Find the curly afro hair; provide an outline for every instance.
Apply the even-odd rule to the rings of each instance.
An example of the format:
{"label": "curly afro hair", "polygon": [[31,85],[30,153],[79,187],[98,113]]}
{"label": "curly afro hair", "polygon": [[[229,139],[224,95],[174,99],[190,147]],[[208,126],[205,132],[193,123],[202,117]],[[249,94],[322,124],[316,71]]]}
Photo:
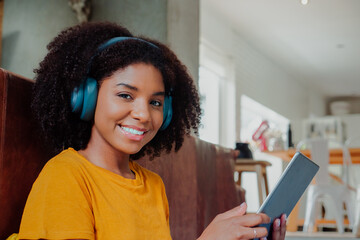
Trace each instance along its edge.
{"label": "curly afro hair", "polygon": [[34,70],[35,76],[34,94],[32,104],[33,110],[47,141],[53,145],[54,153],[58,153],[69,146],[77,150],[86,148],[90,138],[93,121],[84,121],[76,114],[72,112],[70,101],[73,89],[78,86],[89,76],[95,78],[100,86],[102,79],[110,76],[116,71],[135,63],[145,63],[153,65],[161,72],[165,87],[165,93],[171,90],[173,115],[170,125],[163,131],[159,131],[154,138],[137,153],[129,157],[134,160],[138,159],[146,154],[152,158],[159,156],[162,151],[170,152],[174,148],[176,152],[182,145],[185,135],[192,133],[197,134],[200,121],[199,95],[192,79],[188,73],[186,68],[169,48],[159,42],[143,37],[137,37],[158,46],[154,47],[143,41],[129,39],[125,41],[118,42],[99,52],[98,47],[105,42],[114,37],[134,37],[127,29],[116,24],[108,22],[98,22],[80,24],[62,31],[47,47],[49,51],[38,68]]}

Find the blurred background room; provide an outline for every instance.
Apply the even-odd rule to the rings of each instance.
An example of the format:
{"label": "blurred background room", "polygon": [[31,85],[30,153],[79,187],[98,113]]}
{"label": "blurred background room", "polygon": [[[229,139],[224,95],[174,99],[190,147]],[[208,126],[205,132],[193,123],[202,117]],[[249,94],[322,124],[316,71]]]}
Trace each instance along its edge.
{"label": "blurred background room", "polygon": [[[46,44],[64,28],[86,21],[110,21],[122,24],[134,33],[147,36],[168,44],[188,68],[199,88],[203,113],[199,136],[202,140],[228,148],[235,148],[237,143],[245,143],[251,152],[251,160],[269,162],[266,168],[268,188],[272,190],[294,151],[309,148],[309,144],[297,148],[302,141],[319,138],[329,140],[329,149],[350,149],[349,155],[338,155],[340,160],[329,165],[332,183],[349,185],[354,199],[353,211],[359,207],[356,203],[356,192],[360,183],[360,87],[360,0],[354,0],[156,0],[0,0],[1,68],[31,79],[35,76],[33,70],[46,53]],[[256,174],[252,172],[244,172],[241,176],[236,171],[233,179],[238,182],[240,176],[241,186],[245,189],[249,212],[256,212],[261,203]],[[340,234],[334,213],[327,206],[330,200],[320,202],[320,211],[312,231]],[[299,239],[307,235],[302,235],[306,209],[306,193],[297,207],[296,217],[292,220],[293,226],[287,239]],[[345,235],[336,235],[334,239],[353,238],[354,228],[355,214],[353,223],[345,215],[344,226]],[[344,170],[345,157],[349,161]],[[348,179],[343,181],[345,174]]]}

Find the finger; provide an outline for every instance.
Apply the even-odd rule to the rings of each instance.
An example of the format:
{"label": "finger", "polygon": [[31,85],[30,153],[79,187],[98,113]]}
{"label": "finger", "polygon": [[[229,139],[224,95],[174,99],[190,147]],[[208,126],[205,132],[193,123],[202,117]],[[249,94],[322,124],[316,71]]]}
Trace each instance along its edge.
{"label": "finger", "polygon": [[262,222],[260,223],[270,223],[271,222],[271,218],[267,215],[263,213],[259,213],[259,214],[262,218]]}
{"label": "finger", "polygon": [[253,227],[257,226],[261,224],[267,223],[271,220],[270,219],[267,215],[263,214],[245,214],[247,215],[233,217],[231,220],[235,225],[246,227]]}
{"label": "finger", "polygon": [[280,231],[280,235],[282,238],[283,239],[285,238],[286,230],[286,226],[287,218],[286,214],[283,214],[281,217]]}
{"label": "finger", "polygon": [[246,231],[246,235],[244,236],[242,236],[242,238],[249,239],[261,238],[266,237],[268,233],[266,228],[262,227],[255,227],[253,228],[248,228]]}
{"label": "finger", "polygon": [[281,223],[280,219],[277,218],[273,223],[272,228],[272,239],[276,240],[281,239],[280,236],[281,238],[281,233],[280,229]]}
{"label": "finger", "polygon": [[235,217],[241,216],[245,214],[246,213],[247,205],[244,201],[240,206],[234,208],[228,211],[218,215],[217,218],[220,219],[225,219]]}
{"label": "finger", "polygon": [[270,217],[265,214],[261,213],[259,214],[247,214],[241,217],[236,217],[238,220],[238,224],[242,225],[243,226],[252,227],[261,224],[270,223],[271,219]]}

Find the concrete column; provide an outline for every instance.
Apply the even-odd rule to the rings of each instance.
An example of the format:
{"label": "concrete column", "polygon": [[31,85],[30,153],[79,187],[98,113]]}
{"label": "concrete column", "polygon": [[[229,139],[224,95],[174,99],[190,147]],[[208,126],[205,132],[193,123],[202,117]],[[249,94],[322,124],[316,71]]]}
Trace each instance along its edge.
{"label": "concrete column", "polygon": [[188,67],[190,75],[194,78],[195,82],[198,83],[199,59],[199,9],[200,5],[198,0],[168,0],[167,13],[167,41],[172,50],[176,53],[180,60]]}

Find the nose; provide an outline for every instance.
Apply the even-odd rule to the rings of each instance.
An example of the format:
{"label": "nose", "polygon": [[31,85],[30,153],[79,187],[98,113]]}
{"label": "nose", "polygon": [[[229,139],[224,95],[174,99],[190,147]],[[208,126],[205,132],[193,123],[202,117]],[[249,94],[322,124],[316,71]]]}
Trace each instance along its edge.
{"label": "nose", "polygon": [[148,102],[144,100],[139,100],[135,102],[134,101],[134,105],[131,114],[133,118],[141,122],[148,122],[150,119],[150,104],[148,104]]}

